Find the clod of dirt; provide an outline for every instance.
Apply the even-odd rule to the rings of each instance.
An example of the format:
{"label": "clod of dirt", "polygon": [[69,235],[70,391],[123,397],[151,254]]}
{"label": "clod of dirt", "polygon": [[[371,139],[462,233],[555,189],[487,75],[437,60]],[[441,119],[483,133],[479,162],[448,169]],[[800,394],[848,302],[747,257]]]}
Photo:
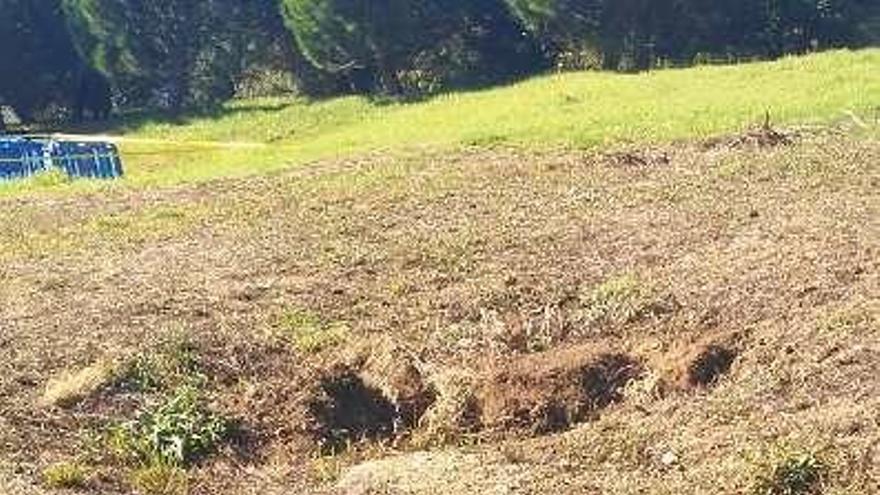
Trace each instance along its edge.
{"label": "clod of dirt", "polygon": [[720,377],[728,372],[736,357],[735,351],[722,345],[712,344],[705,347],[698,352],[688,366],[686,377],[689,385],[694,386],[708,386],[714,384]]}
{"label": "clod of dirt", "polygon": [[367,386],[377,389],[393,404],[400,425],[407,428],[416,425],[429,406],[434,402],[436,394],[432,387],[424,380],[419,361],[413,353],[405,348],[390,342],[383,342],[374,349],[361,367],[359,375]]}
{"label": "clod of dirt", "polygon": [[769,148],[790,145],[794,143],[797,133],[793,131],[786,131],[774,128],[767,121],[761,126],[753,129],[739,135],[729,136],[707,140],[704,144],[704,149],[725,148],[733,149],[750,148]]}
{"label": "clod of dirt", "polygon": [[590,415],[620,399],[623,387],[641,372],[641,365],[627,355],[595,351],[587,348],[580,347],[562,351],[553,351],[524,357],[495,365],[477,391],[481,424],[489,430],[523,430],[538,434],[558,431],[588,419]]}
{"label": "clod of dirt", "polygon": [[480,428],[479,407],[475,394],[476,384],[480,382],[477,374],[467,369],[455,368],[435,374],[432,378],[432,383],[435,388],[437,399],[425,413],[419,423],[420,428],[416,435],[416,443],[427,445],[434,444],[443,444],[454,442],[465,434],[476,432]]}
{"label": "clod of dirt", "polygon": [[611,152],[603,154],[604,160],[611,165],[622,167],[646,167],[668,165],[671,160],[667,152],[660,150],[645,149],[645,150]]}
{"label": "clod of dirt", "polygon": [[314,423],[314,435],[323,447],[336,451],[344,447],[349,443],[367,439],[390,437],[417,425],[422,416],[435,400],[435,390],[424,381],[418,362],[414,355],[406,349],[389,342],[382,342],[364,354],[353,357],[348,363],[336,365],[320,379],[320,385],[309,402],[308,409]]}
{"label": "clod of dirt", "polygon": [[102,360],[94,363],[89,366],[76,371],[68,371],[49,381],[40,400],[41,404],[47,406],[69,406],[94,394],[103,387],[107,386],[115,377],[119,367],[118,363],[107,360]]}
{"label": "clod of dirt", "polygon": [[718,382],[730,369],[738,354],[735,346],[731,342],[733,337],[716,337],[702,340],[696,343],[682,347],[678,352],[673,352],[671,358],[667,358],[665,385],[680,389],[685,389],[710,386]]}

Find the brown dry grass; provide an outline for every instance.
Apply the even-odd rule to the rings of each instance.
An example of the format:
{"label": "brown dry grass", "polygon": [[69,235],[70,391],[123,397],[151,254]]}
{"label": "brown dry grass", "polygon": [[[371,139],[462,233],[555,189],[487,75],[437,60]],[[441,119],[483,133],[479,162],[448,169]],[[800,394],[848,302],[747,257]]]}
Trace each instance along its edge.
{"label": "brown dry grass", "polygon": [[113,380],[117,372],[118,365],[106,360],[101,360],[79,370],[67,370],[60,375],[49,380],[41,398],[43,404],[49,406],[68,406],[78,401],[85,399],[99,391]]}
{"label": "brown dry grass", "polygon": [[[102,474],[88,485],[92,493],[130,492],[131,472],[105,457],[97,437],[109,425],[133,417],[150,393],[111,389],[90,395],[66,410],[39,407],[47,383],[64,370],[82,368],[104,356],[155,352],[164,335],[182,330],[192,339],[203,388],[215,409],[238,421],[239,432],[220,452],[192,470],[188,483],[193,493],[302,493],[360,488],[367,493],[551,493],[745,493],[758,477],[757,467],[781,445],[821,453],[828,466],[825,494],[880,492],[880,192],[880,143],[875,135],[802,134],[780,146],[675,144],[644,152],[625,148],[605,155],[470,149],[447,155],[430,153],[319,163],[299,173],[150,191],[115,190],[107,194],[3,200],[0,219],[0,492],[41,493],[40,472],[51,463],[75,460]],[[309,429],[312,391],[345,348],[300,353],[273,330],[279,314],[294,307],[347,327],[346,348],[386,340],[404,344],[415,368],[403,365],[402,381],[418,369],[439,395],[430,410],[400,438],[360,443],[330,459],[322,459]],[[481,365],[583,345],[624,352],[650,367],[630,393],[588,421],[556,434],[480,437],[436,419],[461,414],[481,384]],[[681,350],[731,332],[738,334],[736,362],[707,387],[675,387],[657,394],[650,382],[666,363],[693,363]]]}

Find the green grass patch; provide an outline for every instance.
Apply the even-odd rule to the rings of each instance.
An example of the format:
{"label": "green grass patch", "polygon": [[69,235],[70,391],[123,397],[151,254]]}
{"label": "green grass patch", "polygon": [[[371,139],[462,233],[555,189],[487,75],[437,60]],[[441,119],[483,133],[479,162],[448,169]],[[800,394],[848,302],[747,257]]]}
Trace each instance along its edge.
{"label": "green grass patch", "polygon": [[279,318],[276,324],[276,329],[284,340],[288,340],[298,352],[309,354],[316,354],[326,349],[335,347],[345,342],[349,336],[349,329],[344,323],[326,321],[316,314],[310,311],[298,308],[292,308],[284,312]]}
{"label": "green grass patch", "polygon": [[609,278],[596,286],[582,291],[579,298],[582,309],[582,319],[589,326],[599,326],[609,324],[625,324],[653,314],[667,311],[674,305],[674,301],[665,301],[656,294],[652,287],[634,274],[628,273],[618,276]]}
{"label": "green grass patch", "polygon": [[175,465],[161,464],[154,464],[133,470],[129,476],[131,485],[137,493],[144,495],[185,495],[190,493],[189,475],[185,470]]}
{"label": "green grass patch", "polygon": [[196,347],[185,334],[173,333],[162,338],[150,352],[141,352],[128,361],[120,374],[118,385],[124,389],[139,392],[149,392],[165,390],[170,390],[176,387],[187,386],[197,387],[203,385],[207,379],[199,367]]}
{"label": "green grass patch", "polygon": [[[847,118],[847,112],[872,116],[880,101],[880,48],[857,51],[837,51],[758,63],[662,70],[637,75],[589,72],[541,76],[517,84],[487,90],[452,93],[415,103],[378,103],[362,97],[345,97],[318,102],[294,98],[266,98],[231,102],[209,114],[166,120],[141,117],[121,124],[121,133],[134,140],[121,145],[128,175],[123,183],[136,186],[172,184],[270,172],[317,159],[338,157],[378,150],[395,153],[418,147],[447,148],[470,145],[561,146],[587,148],[625,142],[639,143],[702,137],[732,132],[762,121],[768,111],[777,125],[799,122],[826,122]],[[71,190],[79,190],[81,181],[74,181]]]}
{"label": "green grass patch", "polygon": [[79,252],[102,248],[106,249],[140,245],[149,242],[173,237],[197,225],[213,213],[207,209],[196,205],[183,205],[181,206],[158,206],[126,212],[100,214],[69,225],[53,226],[39,230],[34,229],[26,223],[10,224],[10,229],[0,233],[0,260],[21,257],[39,258]]}

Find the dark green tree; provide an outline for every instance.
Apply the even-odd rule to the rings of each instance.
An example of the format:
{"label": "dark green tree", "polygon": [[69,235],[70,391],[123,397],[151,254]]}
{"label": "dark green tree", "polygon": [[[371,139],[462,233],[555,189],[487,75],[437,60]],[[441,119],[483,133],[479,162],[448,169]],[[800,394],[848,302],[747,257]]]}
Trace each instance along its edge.
{"label": "dark green tree", "polygon": [[525,72],[524,65],[528,64],[532,70],[542,67],[531,40],[526,40],[501,0],[486,0],[479,2],[464,0],[282,0],[282,8],[287,24],[304,56],[319,70],[344,76],[356,90],[400,94],[428,79],[431,87],[435,81],[441,88],[479,80],[478,73],[482,72],[483,78],[497,80]]}
{"label": "dark green tree", "polygon": [[71,103],[75,93],[76,79],[81,64],[65,28],[59,2],[51,0],[0,0],[0,72],[0,103],[12,106],[23,119],[30,120],[37,114],[54,105],[61,110]]}
{"label": "dark green tree", "polygon": [[175,110],[190,106],[205,106],[230,97],[234,91],[237,78],[254,65],[289,64],[291,41],[283,26],[275,0],[256,0],[245,2],[230,0],[63,0],[69,26],[79,50],[92,65],[107,76],[123,100],[135,104],[152,103]]}

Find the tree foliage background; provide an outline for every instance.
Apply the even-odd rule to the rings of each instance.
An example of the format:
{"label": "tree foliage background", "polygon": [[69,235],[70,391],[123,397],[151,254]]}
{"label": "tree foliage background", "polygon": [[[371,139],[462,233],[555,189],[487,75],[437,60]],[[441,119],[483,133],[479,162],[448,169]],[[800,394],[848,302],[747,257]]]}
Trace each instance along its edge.
{"label": "tree foliage background", "polygon": [[733,61],[880,42],[880,1],[867,0],[249,0],[0,0],[0,104],[10,105],[25,119],[101,116],[111,97],[115,108],[159,108],[174,112],[192,108],[205,108],[240,94],[258,94],[294,90],[311,97],[355,92],[391,96],[419,96],[445,90],[497,83],[554,68],[559,70],[596,69],[630,71],[719,60]]}

